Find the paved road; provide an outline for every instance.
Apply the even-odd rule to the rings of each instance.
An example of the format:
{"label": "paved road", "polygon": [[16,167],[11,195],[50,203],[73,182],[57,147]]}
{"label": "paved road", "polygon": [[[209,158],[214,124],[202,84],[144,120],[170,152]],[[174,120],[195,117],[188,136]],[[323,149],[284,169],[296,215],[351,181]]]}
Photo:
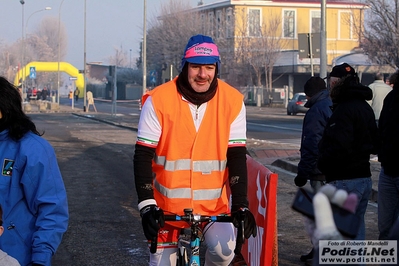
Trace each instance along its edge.
{"label": "paved road", "polygon": [[[54,265],[147,265],[148,253],[142,232],[133,182],[133,168],[132,163],[133,147],[136,136],[136,132],[128,127],[132,123],[126,123],[126,117],[113,116],[112,121],[123,127],[118,127],[91,119],[84,118],[68,113],[45,113],[41,114],[30,114],[39,129],[46,131],[44,137],[50,141],[55,148],[61,169],[67,189],[71,219],[69,228],[57,253],[54,258]],[[310,243],[305,233],[303,225],[303,217],[290,209],[292,201],[297,189],[293,182],[293,173],[270,165],[274,158],[268,161],[263,158],[258,158],[270,169],[279,174],[278,189],[278,229],[279,265],[301,265],[298,259],[301,254],[310,250]],[[367,232],[367,239],[377,239],[377,225],[376,206],[369,205],[366,216]],[[275,143],[250,141],[247,147],[253,151],[262,151],[296,149],[288,145],[277,145]],[[100,114],[85,113],[85,116],[100,120]],[[127,120],[131,122],[137,120],[137,116],[129,115]]]}
{"label": "paved road", "polygon": [[147,257],[147,251],[141,227],[133,181],[133,146],[136,136],[135,132],[112,126],[89,119],[84,119],[67,113],[65,114],[35,114],[31,115],[38,128],[45,131],[44,137],[54,146],[67,190],[70,212],[70,219],[69,228],[53,261],[54,266],[77,265],[146,265]]}

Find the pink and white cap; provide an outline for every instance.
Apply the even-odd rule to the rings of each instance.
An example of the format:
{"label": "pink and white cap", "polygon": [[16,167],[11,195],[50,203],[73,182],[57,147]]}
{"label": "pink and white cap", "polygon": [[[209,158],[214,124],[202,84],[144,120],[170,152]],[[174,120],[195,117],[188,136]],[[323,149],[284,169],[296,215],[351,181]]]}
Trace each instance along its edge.
{"label": "pink and white cap", "polygon": [[217,45],[213,42],[212,38],[207,36],[201,35],[198,35],[191,37],[186,47],[182,61],[182,69],[186,62],[198,64],[217,64],[218,68],[220,63],[220,56]]}

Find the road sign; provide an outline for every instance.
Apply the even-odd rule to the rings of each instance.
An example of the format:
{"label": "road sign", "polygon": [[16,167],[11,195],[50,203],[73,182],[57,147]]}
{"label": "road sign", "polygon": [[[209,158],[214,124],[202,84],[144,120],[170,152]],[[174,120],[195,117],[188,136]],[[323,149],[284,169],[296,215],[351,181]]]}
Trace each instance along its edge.
{"label": "road sign", "polygon": [[320,58],[320,33],[298,33],[298,42],[299,58]]}
{"label": "road sign", "polygon": [[32,79],[36,79],[36,70],[34,66],[31,66],[30,68],[30,72],[29,77]]}

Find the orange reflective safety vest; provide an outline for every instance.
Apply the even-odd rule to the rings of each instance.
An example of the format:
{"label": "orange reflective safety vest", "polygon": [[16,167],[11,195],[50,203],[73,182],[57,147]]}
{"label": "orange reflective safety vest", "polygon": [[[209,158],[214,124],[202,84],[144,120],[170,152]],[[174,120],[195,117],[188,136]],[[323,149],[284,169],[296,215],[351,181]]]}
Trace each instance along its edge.
{"label": "orange reflective safety vest", "polygon": [[218,79],[218,88],[214,97],[209,101],[201,124],[197,133],[188,104],[177,91],[176,78],[171,81],[160,86],[143,96],[143,103],[150,94],[152,97],[152,101],[157,117],[162,128],[162,133],[160,137],[153,162],[153,170],[155,177],[153,182],[154,196],[158,206],[164,210],[182,215],[184,208],[193,208],[194,212],[204,215],[216,215],[229,212],[228,198],[226,192],[226,185],[228,185],[228,175],[226,167],[229,138],[231,125],[241,111],[243,100],[243,96],[239,91],[222,81]]}

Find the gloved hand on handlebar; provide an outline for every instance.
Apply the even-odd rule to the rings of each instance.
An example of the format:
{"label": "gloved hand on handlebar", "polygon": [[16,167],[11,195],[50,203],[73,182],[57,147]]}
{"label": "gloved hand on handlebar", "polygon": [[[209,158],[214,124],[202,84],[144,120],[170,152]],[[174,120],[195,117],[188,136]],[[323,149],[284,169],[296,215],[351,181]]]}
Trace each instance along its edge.
{"label": "gloved hand on handlebar", "polygon": [[149,205],[144,207],[140,210],[140,214],[142,218],[142,225],[145,236],[147,240],[149,240],[153,241],[157,237],[159,229],[164,226],[165,222],[164,217],[164,211],[155,205]]}
{"label": "gloved hand on handlebar", "polygon": [[237,229],[238,227],[238,233],[239,235],[241,231],[242,233],[242,222],[240,221],[244,221],[244,235],[245,239],[248,239],[251,235],[256,238],[257,232],[257,228],[255,219],[253,215],[249,210],[249,209],[245,207],[235,208],[233,206],[232,210],[233,224]]}

